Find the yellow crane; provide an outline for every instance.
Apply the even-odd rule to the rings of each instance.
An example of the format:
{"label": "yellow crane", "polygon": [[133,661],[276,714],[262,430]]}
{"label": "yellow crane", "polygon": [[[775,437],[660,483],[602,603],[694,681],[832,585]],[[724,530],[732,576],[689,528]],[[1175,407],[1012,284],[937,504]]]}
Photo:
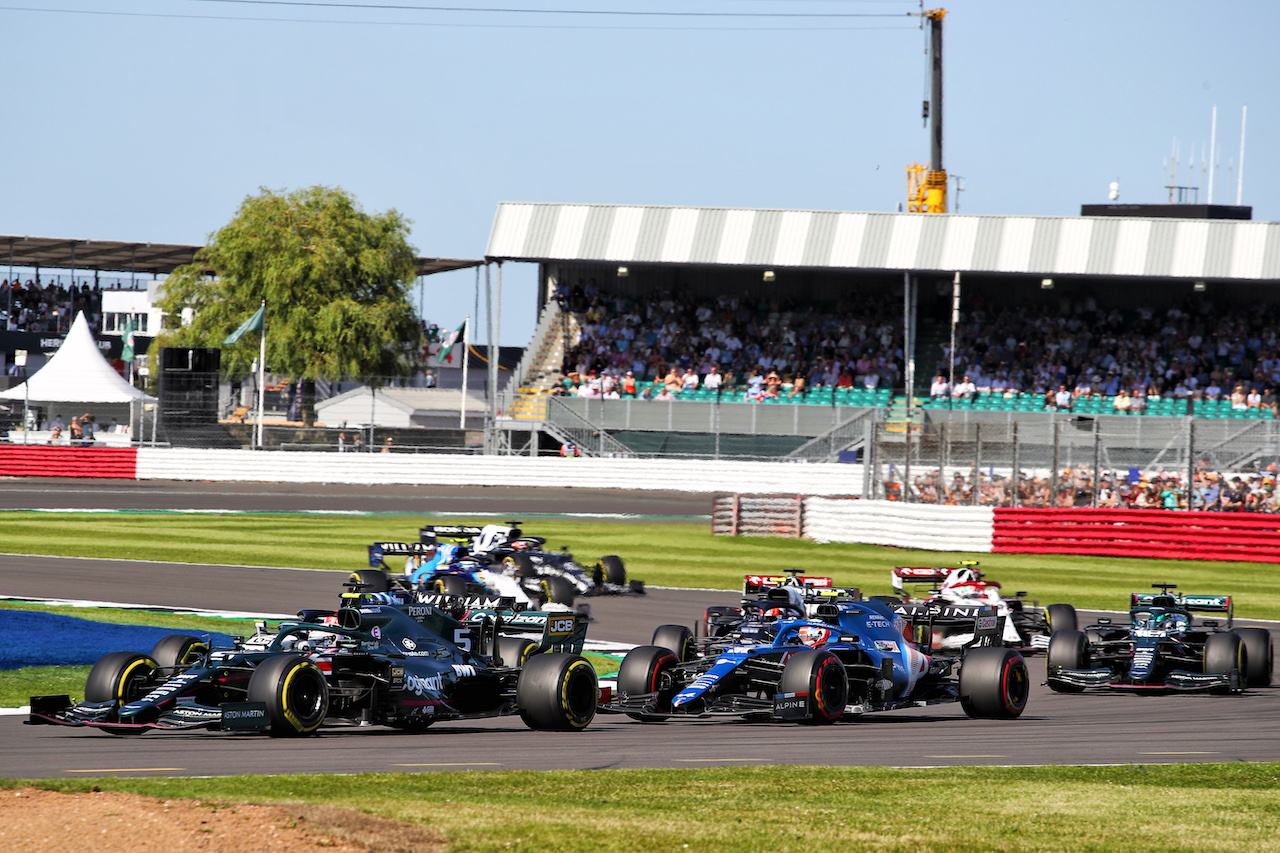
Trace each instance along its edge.
{"label": "yellow crane", "polygon": [[913,163],[907,167],[908,211],[924,213],[945,213],[947,209],[947,173],[943,167],[942,146],[943,123],[942,94],[942,22],[948,10],[934,9],[919,13],[930,25],[931,100],[923,101],[923,116],[931,122],[931,157],[927,164]]}

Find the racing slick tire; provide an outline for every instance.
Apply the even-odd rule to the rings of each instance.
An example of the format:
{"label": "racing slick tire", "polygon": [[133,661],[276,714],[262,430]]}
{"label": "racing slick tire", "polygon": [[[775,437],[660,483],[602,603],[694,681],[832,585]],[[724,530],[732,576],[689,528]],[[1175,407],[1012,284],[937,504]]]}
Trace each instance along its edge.
{"label": "racing slick tire", "polygon": [[600,558],[600,563],[604,571],[604,579],[607,583],[619,586],[625,586],[627,582],[625,566],[623,561],[619,556],[613,555],[607,555]]}
{"label": "racing slick tire", "polygon": [[526,553],[512,553],[503,558],[502,563],[504,571],[519,579],[532,578],[537,576],[537,570],[532,560]]}
{"label": "racing slick tire", "polygon": [[351,572],[346,583],[357,583],[363,585],[362,592],[377,593],[389,592],[390,588],[390,582],[385,572],[379,569],[364,569]]}
{"label": "racing slick tire", "polygon": [[1059,630],[1065,630],[1078,631],[1078,621],[1075,607],[1069,604],[1052,604],[1047,606],[1045,613],[1048,627],[1050,634]]}
{"label": "racing slick tire", "polygon": [[550,653],[531,657],[520,674],[517,684],[517,706],[524,722],[530,729],[557,731],[580,731],[594,719],[599,696],[598,680],[593,667],[586,659],[578,655],[559,653]]}
{"label": "racing slick tire", "polygon": [[962,661],[959,678],[959,692],[962,708],[969,717],[991,719],[1015,719],[1023,713],[1030,690],[1030,678],[1023,656],[1014,650],[1000,647],[971,648]]}
{"label": "racing slick tire", "polygon": [[514,636],[498,636],[497,641],[497,648],[502,667],[524,667],[530,658],[538,652],[539,644],[528,639]]}
{"label": "racing slick tire", "polygon": [[329,706],[329,687],[324,674],[316,664],[303,656],[286,653],[270,657],[258,665],[252,674],[247,689],[246,702],[264,702],[270,727],[270,734],[274,736],[291,736],[312,734],[321,724],[327,715]]}
{"label": "racing slick tire", "polygon": [[[618,693],[629,695],[658,694],[655,703],[655,710],[662,712],[670,711],[671,700],[677,691],[675,685],[663,687],[662,673],[674,670],[680,661],[670,648],[652,645],[635,647],[627,652],[619,669],[617,680]],[[645,722],[661,721],[666,717],[646,714],[634,713],[627,715],[638,721]]]}
{"label": "racing slick tire", "polygon": [[1263,628],[1238,628],[1233,632],[1240,636],[1246,655],[1247,677],[1247,687],[1265,687],[1271,684],[1273,671],[1274,655],[1269,631]]}
{"label": "racing slick tire", "polygon": [[1054,673],[1058,668],[1073,669],[1083,669],[1085,664],[1087,644],[1085,635],[1076,629],[1060,629],[1052,633],[1047,650],[1046,665],[1047,683],[1052,691],[1066,693],[1083,693],[1084,687],[1068,683],[1055,678]]}
{"label": "racing slick tire", "polygon": [[848,699],[848,678],[843,665],[835,655],[828,651],[816,649],[805,649],[794,654],[785,663],[777,693],[807,695],[807,712],[803,722],[822,724],[832,723],[841,717]]}
{"label": "racing slick tire", "polygon": [[695,656],[694,638],[691,630],[685,625],[662,625],[655,629],[651,642],[652,646],[665,647],[675,653],[681,662],[692,660]]}
{"label": "racing slick tire", "polygon": [[436,578],[434,582],[435,590],[439,593],[449,595],[462,596],[467,594],[467,582],[463,577],[456,575],[444,575]]}
{"label": "racing slick tire", "polygon": [[[1242,688],[1244,686],[1248,665],[1246,648],[1238,635],[1234,633],[1215,633],[1208,636],[1205,643],[1203,657],[1203,668],[1205,673],[1219,673],[1230,674],[1233,670],[1238,672]],[[1218,688],[1211,692],[1230,692],[1229,688]]]}
{"label": "racing slick tire", "polygon": [[199,661],[208,651],[208,645],[198,637],[187,635],[169,635],[157,642],[149,654],[159,668],[171,668],[186,667]]}
{"label": "racing slick tire", "polygon": [[151,656],[136,652],[120,651],[107,654],[95,663],[85,682],[85,702],[101,702],[116,701],[122,705],[143,698],[153,686],[153,675],[157,668],[157,663]]}
{"label": "racing slick tire", "polygon": [[575,591],[572,583],[563,577],[551,575],[540,578],[542,590],[547,602],[567,606],[572,606],[575,598]]}

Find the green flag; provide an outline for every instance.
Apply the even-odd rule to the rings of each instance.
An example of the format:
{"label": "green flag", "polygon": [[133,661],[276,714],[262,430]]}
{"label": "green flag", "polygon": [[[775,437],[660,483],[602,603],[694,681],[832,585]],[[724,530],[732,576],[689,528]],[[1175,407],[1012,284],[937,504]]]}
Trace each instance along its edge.
{"label": "green flag", "polygon": [[466,321],[456,330],[442,335],[441,340],[441,347],[437,357],[439,363],[451,363],[451,351],[458,342],[464,339],[465,335]]}
{"label": "green flag", "polygon": [[121,358],[127,367],[134,359],[135,355],[134,346],[134,329],[131,315],[126,320],[122,330],[122,341],[123,345]]}
{"label": "green flag", "polygon": [[261,331],[264,327],[265,303],[247,320],[233,332],[224,339],[224,345],[233,345],[246,333],[250,331]]}

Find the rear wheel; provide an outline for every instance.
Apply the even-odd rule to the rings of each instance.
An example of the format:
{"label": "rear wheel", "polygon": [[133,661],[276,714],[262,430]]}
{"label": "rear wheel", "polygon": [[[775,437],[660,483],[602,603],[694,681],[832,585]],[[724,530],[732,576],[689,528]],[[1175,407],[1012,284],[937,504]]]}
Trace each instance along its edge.
{"label": "rear wheel", "polygon": [[599,692],[597,676],[591,664],[581,656],[561,653],[550,653],[530,658],[520,674],[517,686],[517,704],[522,718],[528,727],[538,730],[580,731],[590,723],[595,715]]}
{"label": "rear wheel", "polygon": [[663,625],[655,629],[652,640],[652,645],[669,649],[676,654],[677,658],[682,662],[692,660],[695,655],[693,633],[688,627],[681,625]]}
{"label": "rear wheel", "polygon": [[843,665],[835,655],[828,651],[813,649],[806,649],[795,654],[786,662],[777,692],[784,694],[803,694],[807,696],[807,715],[804,721],[812,723],[832,723],[842,715],[848,698],[848,679]]}
{"label": "rear wheel", "polygon": [[1272,680],[1274,656],[1270,632],[1263,628],[1237,628],[1234,632],[1240,637],[1245,650],[1247,670],[1247,687],[1262,687],[1269,686]]}
{"label": "rear wheel", "polygon": [[261,702],[265,704],[271,734],[277,736],[310,735],[320,726],[328,712],[329,702],[328,684],[323,673],[315,663],[299,655],[282,654],[268,658],[257,666],[250,679],[246,697],[247,702]]}
{"label": "rear wheel", "polygon": [[1078,630],[1078,619],[1074,606],[1067,604],[1051,604],[1046,609],[1046,619],[1050,633],[1061,630],[1069,630],[1074,631]]}
{"label": "rear wheel", "polygon": [[362,569],[350,573],[347,583],[354,583],[362,585],[357,591],[373,593],[382,593],[390,590],[390,580],[384,571],[377,569]]}
{"label": "rear wheel", "polygon": [[1051,635],[1046,657],[1047,684],[1053,691],[1067,693],[1076,693],[1084,691],[1082,686],[1066,683],[1054,677],[1058,669],[1083,669],[1086,657],[1086,639],[1084,634],[1074,629],[1059,629]]}
{"label": "rear wheel", "polygon": [[959,682],[960,701],[966,714],[972,718],[1011,719],[1021,716],[1030,691],[1030,679],[1024,658],[1012,649],[993,647],[971,649],[962,661]]}
{"label": "rear wheel", "polygon": [[438,593],[450,595],[461,596],[466,595],[467,591],[467,585],[466,581],[463,577],[456,575],[445,575],[436,578],[434,582],[435,588]]}
{"label": "rear wheel", "polygon": [[[668,683],[663,674],[674,670],[680,661],[670,648],[650,645],[633,648],[627,652],[619,669],[617,684],[618,692],[629,696],[656,694],[654,701],[654,710],[663,713],[671,711],[670,701],[676,692],[676,685]],[[629,716],[644,723],[664,719],[658,716],[634,713]]]}
{"label": "rear wheel", "polygon": [[207,644],[198,637],[187,635],[169,635],[157,642],[151,651],[151,656],[159,668],[187,667],[199,661],[208,650]]}
{"label": "rear wheel", "polygon": [[532,656],[538,652],[539,644],[525,638],[510,636],[499,636],[497,642],[498,650],[502,667],[524,667]]}
{"label": "rear wheel", "polygon": [[554,575],[547,575],[540,580],[546,600],[550,603],[568,606],[572,606],[575,596],[574,585],[564,578]]}
{"label": "rear wheel", "polygon": [[619,586],[624,586],[627,582],[625,566],[623,560],[619,557],[615,555],[606,555],[601,558],[600,562],[604,572],[604,579],[607,583]]}
{"label": "rear wheel", "polygon": [[514,553],[503,558],[502,565],[506,572],[519,579],[531,578],[537,576],[537,570],[528,554]]}

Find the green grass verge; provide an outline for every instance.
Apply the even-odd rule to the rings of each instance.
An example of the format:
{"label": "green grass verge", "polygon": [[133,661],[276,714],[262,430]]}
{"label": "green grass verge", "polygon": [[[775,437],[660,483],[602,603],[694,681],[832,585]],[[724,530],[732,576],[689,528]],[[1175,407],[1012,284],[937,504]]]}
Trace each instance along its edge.
{"label": "green grass verge", "polygon": [[[1149,589],[1152,582],[1171,582],[1188,592],[1232,594],[1240,617],[1280,619],[1280,596],[1276,596],[1272,565],[1237,562],[1183,561],[1047,555],[1001,555],[920,551],[862,545],[819,544],[804,540],[712,536],[706,523],[648,523],[539,519],[526,527],[533,534],[546,537],[552,546],[567,546],[587,565],[606,553],[622,555],[632,576],[655,586],[739,589],[744,573],[775,573],[786,567],[800,567],[810,574],[832,576],[838,584],[859,586],[868,594],[889,593],[889,571],[893,565],[954,565],[958,559],[973,558],[1008,591],[1024,590],[1042,603],[1064,601],[1082,608],[1124,610],[1129,592]],[[424,516],[209,515],[5,513],[4,551],[16,553],[352,570],[366,565],[366,546],[375,541],[414,540]],[[494,519],[432,519],[438,522],[483,523]]]}
{"label": "green grass verge", "polygon": [[216,802],[324,804],[419,826],[443,837],[449,851],[569,851],[762,850],[803,853],[819,850],[956,853],[1074,851],[1145,853],[1246,851],[1264,853],[1280,849],[1280,764],[917,769],[793,767],[527,772],[473,772],[171,779],[0,780],[0,787],[32,786],[65,791],[105,790]]}

